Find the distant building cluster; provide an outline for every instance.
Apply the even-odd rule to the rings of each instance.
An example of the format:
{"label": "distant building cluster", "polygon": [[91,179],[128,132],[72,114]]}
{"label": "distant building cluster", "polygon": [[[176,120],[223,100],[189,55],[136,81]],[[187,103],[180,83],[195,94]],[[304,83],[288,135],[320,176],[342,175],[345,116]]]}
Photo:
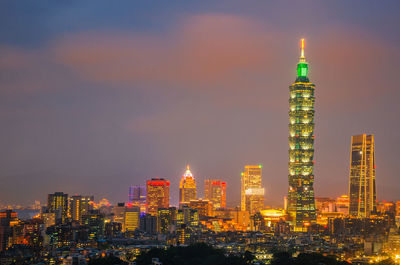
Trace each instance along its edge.
{"label": "distant building cluster", "polygon": [[262,164],[245,165],[241,176],[240,205],[231,208],[227,207],[227,182],[219,178],[207,178],[204,182],[204,198],[199,198],[196,179],[188,165],[179,182],[179,205],[173,207],[170,202],[171,182],[164,178],[150,178],[145,183],[129,186],[128,201],[111,205],[104,197],[96,204],[93,196],[71,195],[61,192],[49,193],[45,207],[36,201],[31,209],[40,209],[40,213],[32,218],[20,218],[15,210],[8,209],[0,212],[0,264],[13,264],[16,255],[26,252],[32,261],[54,264],[63,260],[68,262],[74,258],[61,258],[64,250],[70,255],[74,250],[84,257],[106,255],[105,249],[121,249],[127,259],[128,254],[150,246],[186,245],[197,242],[205,242],[219,246],[235,254],[250,250],[256,253],[258,258],[265,261],[272,250],[304,252],[318,251],[327,254],[337,254],[343,259],[358,259],[364,254],[394,253],[400,249],[400,202],[378,202],[376,192],[375,135],[360,134],[351,137],[349,184],[349,194],[335,198],[315,197],[314,192],[314,121],[315,85],[308,79],[308,66],[304,54],[304,41],[302,41],[300,61],[297,65],[297,78],[290,88],[289,109],[288,194],[284,197],[284,208],[272,208],[265,205],[265,189],[262,184]]}

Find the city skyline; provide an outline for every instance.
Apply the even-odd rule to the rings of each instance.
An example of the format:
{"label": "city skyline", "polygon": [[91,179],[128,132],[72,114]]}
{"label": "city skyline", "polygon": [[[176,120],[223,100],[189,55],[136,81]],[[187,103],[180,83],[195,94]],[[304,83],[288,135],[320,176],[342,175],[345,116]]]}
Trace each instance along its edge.
{"label": "city skyline", "polygon": [[[400,96],[397,81],[397,64],[400,59],[398,30],[399,18],[394,13],[399,4],[377,5],[369,1],[357,9],[342,0],[335,3],[259,3],[251,7],[235,1],[229,10],[221,3],[204,2],[200,8],[197,4],[170,2],[171,9],[139,3],[139,8],[124,1],[116,10],[119,16],[108,12],[106,3],[100,1],[92,11],[90,4],[78,3],[65,9],[55,2],[46,7],[1,3],[0,50],[1,95],[0,138],[4,150],[0,156],[0,204],[30,204],[35,200],[46,201],[46,195],[57,191],[73,194],[94,195],[96,199],[106,198],[115,203],[127,200],[128,186],[144,185],[146,180],[157,176],[171,181],[171,204],[177,205],[180,176],[185,165],[190,163],[199,191],[203,192],[204,179],[217,178],[227,182],[227,205],[240,205],[240,173],[245,165],[262,164],[267,205],[281,205],[287,190],[287,84],[292,81],[298,56],[298,40],[303,37],[307,40],[307,56],[312,63],[311,80],[318,85],[315,150],[315,195],[335,197],[348,193],[350,136],[365,133],[375,134],[377,148],[376,153],[378,199],[397,200],[398,183],[397,179],[398,165],[395,160],[399,141],[395,132],[399,130],[395,115],[400,112],[397,102]],[[90,9],[91,17],[82,16]]]}

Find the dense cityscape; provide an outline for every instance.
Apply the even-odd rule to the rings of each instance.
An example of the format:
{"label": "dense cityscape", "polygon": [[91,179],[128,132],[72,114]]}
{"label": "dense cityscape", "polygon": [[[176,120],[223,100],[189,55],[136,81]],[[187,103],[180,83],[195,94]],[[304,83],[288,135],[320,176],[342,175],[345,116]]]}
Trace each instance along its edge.
{"label": "dense cityscape", "polygon": [[[336,198],[314,197],[314,117],[315,85],[308,79],[308,65],[305,55],[305,40],[302,38],[300,58],[297,67],[297,76],[294,83],[289,87],[289,133],[288,194],[283,199],[283,208],[273,208],[265,204],[265,190],[262,184],[263,165],[243,165],[243,172],[236,177],[241,179],[241,203],[233,208],[227,207],[227,190],[229,183],[223,179],[206,179],[204,183],[204,198],[199,198],[196,178],[188,164],[180,179],[179,187],[172,187],[169,180],[164,178],[149,178],[146,183],[136,183],[129,187],[127,201],[111,205],[105,197],[98,200],[89,195],[72,195],[59,191],[49,194],[46,204],[37,201],[30,207],[3,206],[4,210],[0,214],[0,264],[86,264],[87,260],[93,264],[104,264],[93,262],[112,257],[121,262],[132,264],[143,262],[146,252],[156,247],[163,249],[174,246],[195,246],[200,242],[225,251],[226,255],[240,256],[250,252],[252,256],[248,261],[253,264],[276,264],[274,254],[286,252],[295,257],[302,253],[317,253],[327,256],[334,256],[336,260],[357,264],[380,262],[384,260],[398,261],[400,253],[400,201],[393,202],[377,201],[374,134],[351,135],[349,183],[349,193]],[[179,191],[179,205],[173,206],[170,202],[170,193]],[[151,264],[163,264],[157,256],[150,251]]]}
{"label": "dense cityscape", "polygon": [[400,45],[400,0],[345,0],[323,1],[308,0],[250,1],[235,0],[169,1],[96,0],[92,1],[29,1],[1,0],[0,8],[0,265],[395,265],[400,263],[399,130],[400,96],[399,77]]}

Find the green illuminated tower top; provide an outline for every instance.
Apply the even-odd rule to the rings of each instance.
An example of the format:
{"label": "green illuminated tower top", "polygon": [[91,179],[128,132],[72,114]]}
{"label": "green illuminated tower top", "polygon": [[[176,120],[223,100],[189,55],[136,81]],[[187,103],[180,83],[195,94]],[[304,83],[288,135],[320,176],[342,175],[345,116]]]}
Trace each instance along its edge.
{"label": "green illuminated tower top", "polygon": [[304,49],[305,45],[304,39],[301,39],[301,54],[299,62],[297,65],[297,77],[296,82],[309,82],[309,80],[307,76],[308,72],[308,64],[305,59],[304,53]]}

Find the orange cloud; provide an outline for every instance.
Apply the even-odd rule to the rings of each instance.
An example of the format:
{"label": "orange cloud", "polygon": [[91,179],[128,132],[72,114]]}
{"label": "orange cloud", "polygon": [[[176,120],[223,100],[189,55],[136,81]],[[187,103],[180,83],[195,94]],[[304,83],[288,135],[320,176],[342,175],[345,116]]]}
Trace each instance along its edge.
{"label": "orange cloud", "polygon": [[141,83],[154,83],[162,85],[199,86],[217,85],[233,79],[238,79],[239,74],[245,72],[259,72],[269,61],[276,61],[274,53],[270,52],[268,47],[272,47],[272,39],[262,32],[255,22],[240,17],[224,15],[205,15],[188,18],[180,28],[167,34],[155,36],[141,35],[133,35],[129,33],[83,33],[66,37],[57,41],[54,50],[58,62],[67,65],[83,76],[94,81],[124,84]]}

